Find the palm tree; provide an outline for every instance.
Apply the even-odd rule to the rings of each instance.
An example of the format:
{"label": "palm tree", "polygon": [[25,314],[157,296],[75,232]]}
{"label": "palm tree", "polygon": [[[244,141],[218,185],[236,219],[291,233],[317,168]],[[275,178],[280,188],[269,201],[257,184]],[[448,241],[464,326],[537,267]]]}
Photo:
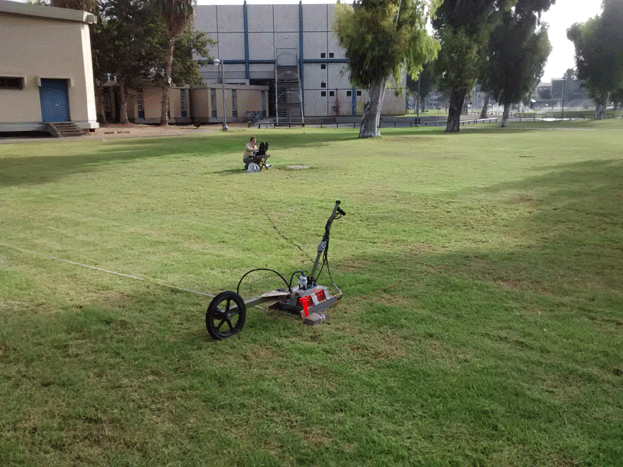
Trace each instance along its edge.
{"label": "palm tree", "polygon": [[163,88],[161,120],[159,125],[168,126],[169,98],[170,90],[172,82],[172,70],[175,38],[182,34],[189,26],[192,20],[194,13],[194,6],[195,0],[155,0],[155,4],[161,15],[167,31],[168,45],[166,59],[166,65],[164,78],[165,84]]}

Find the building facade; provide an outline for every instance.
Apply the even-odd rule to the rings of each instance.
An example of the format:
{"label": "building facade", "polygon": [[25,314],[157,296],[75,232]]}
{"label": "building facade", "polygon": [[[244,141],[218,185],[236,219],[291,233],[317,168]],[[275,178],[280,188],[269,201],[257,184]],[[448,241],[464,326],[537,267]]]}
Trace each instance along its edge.
{"label": "building facade", "polygon": [[97,128],[92,61],[89,31],[89,24],[96,22],[96,17],[86,12],[0,0],[0,132],[45,131],[49,122],[74,122],[83,130]]}
{"label": "building facade", "polygon": [[[344,116],[361,115],[367,95],[365,90],[354,88],[349,79],[344,49],[340,47],[332,27],[335,4],[297,5],[250,5],[246,3],[237,6],[223,5],[197,6],[195,10],[194,27],[218,42],[210,51],[210,56],[219,59],[223,64],[222,68],[209,65],[202,67],[201,73],[206,83],[218,83],[223,75],[226,84],[260,85],[269,87],[269,116],[285,116],[284,108],[290,112],[288,118],[309,117]],[[405,96],[395,96],[392,89],[388,89],[383,106],[383,114],[404,114],[406,110]]]}

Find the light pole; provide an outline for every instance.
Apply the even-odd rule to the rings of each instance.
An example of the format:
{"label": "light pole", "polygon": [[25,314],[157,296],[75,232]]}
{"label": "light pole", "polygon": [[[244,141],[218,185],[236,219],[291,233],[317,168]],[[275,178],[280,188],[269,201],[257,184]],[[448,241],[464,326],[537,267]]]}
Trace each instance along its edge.
{"label": "light pole", "polygon": [[222,126],[222,131],[227,131],[228,129],[226,121],[226,110],[225,93],[224,70],[224,62],[217,58],[214,61],[214,66],[216,66],[218,71],[219,65],[221,68],[221,73],[222,91],[223,113],[223,118],[224,120]]}
{"label": "light pole", "polygon": [[420,106],[420,87],[421,75],[421,71],[418,77],[418,83],[417,96],[416,113],[417,115],[416,119],[417,123],[416,126],[420,126],[419,112]]}
{"label": "light pole", "polygon": [[566,71],[563,75],[563,79],[562,96],[562,100],[561,119],[565,120],[564,119],[564,110],[565,98],[566,78]]}

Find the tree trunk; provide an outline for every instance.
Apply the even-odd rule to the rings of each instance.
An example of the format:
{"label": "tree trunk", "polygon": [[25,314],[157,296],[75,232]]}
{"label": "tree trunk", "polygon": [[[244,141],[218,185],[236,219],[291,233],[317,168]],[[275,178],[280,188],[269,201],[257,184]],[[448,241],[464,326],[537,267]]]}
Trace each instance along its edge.
{"label": "tree trunk", "polygon": [[501,127],[505,128],[506,127],[508,126],[509,115],[510,115],[511,104],[505,104],[504,107],[502,120]]}
{"label": "tree trunk", "polygon": [[483,105],[479,118],[483,119],[488,118],[488,109],[490,97],[490,92],[485,93],[485,99]]}
{"label": "tree trunk", "polygon": [[129,122],[128,117],[128,111],[127,95],[126,88],[124,80],[120,80],[118,84],[119,88],[119,124],[126,124]]}
{"label": "tree trunk", "polygon": [[172,69],[174,48],[174,44],[175,38],[171,37],[169,40],[167,55],[167,62],[164,79],[165,82],[163,88],[160,125],[163,126],[168,126],[169,114],[169,100],[170,90],[172,83]]}
{"label": "tree trunk", "polygon": [[386,87],[386,79],[382,78],[381,80],[372,84],[369,90],[369,100],[365,103],[361,122],[359,138],[376,137],[381,136],[379,130],[381,111],[383,101]]}
{"label": "tree trunk", "polygon": [[606,107],[609,95],[610,94],[606,94],[606,95],[595,99],[595,119],[598,120],[605,119],[606,115]]}
{"label": "tree trunk", "polygon": [[450,104],[448,112],[447,124],[445,132],[460,132],[460,126],[461,112],[465,98],[465,91],[453,89],[451,93]]}

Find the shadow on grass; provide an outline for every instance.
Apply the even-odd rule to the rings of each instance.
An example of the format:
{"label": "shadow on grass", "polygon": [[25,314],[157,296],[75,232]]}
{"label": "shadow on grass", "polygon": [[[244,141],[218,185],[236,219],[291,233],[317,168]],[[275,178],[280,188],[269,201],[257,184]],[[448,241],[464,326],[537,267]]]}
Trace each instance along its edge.
{"label": "shadow on grass", "polygon": [[[505,291],[511,290],[544,295],[569,303],[600,304],[610,310],[604,314],[618,313],[618,323],[623,324],[623,304],[623,213],[620,208],[623,203],[623,161],[616,159],[601,161],[588,161],[538,169],[548,172],[513,183],[503,183],[486,188],[483,196],[476,197],[486,210],[477,229],[463,231],[464,214],[449,218],[439,226],[448,238],[441,241],[451,246],[453,242],[472,243],[471,247],[462,247],[449,252],[441,252],[440,248],[429,245],[420,252],[406,251],[392,260],[385,255],[346,259],[343,265],[356,264],[359,271],[371,271],[370,276],[351,283],[360,295],[371,289],[379,289],[410,277],[415,281],[421,271],[433,268],[432,274],[440,273],[476,283],[487,283]],[[509,211],[523,213],[509,222],[504,219]],[[471,190],[464,194],[456,193],[459,199],[474,196]],[[503,220],[503,226],[496,225],[498,216]],[[333,271],[340,271],[340,265],[336,264]]]}
{"label": "shadow on grass", "polygon": [[[43,146],[38,142],[32,145],[17,145],[7,150],[6,155],[0,159],[0,186],[34,185],[54,181],[69,175],[94,171],[107,164],[126,163],[142,159],[152,159],[162,157],[216,157],[230,154],[233,159],[240,160],[248,134],[240,135],[233,134],[223,135],[217,137],[210,135],[190,138],[170,137],[126,139],[111,140],[95,146],[93,141],[64,142],[62,148],[53,145]],[[357,139],[356,135],[340,132],[305,132],[294,135],[285,131],[274,133],[262,134],[262,139],[270,141],[272,148],[282,151],[295,147],[317,147],[329,145],[336,141],[351,140]],[[51,155],[20,155],[28,151],[35,152],[42,147],[46,148],[40,152]],[[228,174],[237,173],[237,168],[216,173]]]}

